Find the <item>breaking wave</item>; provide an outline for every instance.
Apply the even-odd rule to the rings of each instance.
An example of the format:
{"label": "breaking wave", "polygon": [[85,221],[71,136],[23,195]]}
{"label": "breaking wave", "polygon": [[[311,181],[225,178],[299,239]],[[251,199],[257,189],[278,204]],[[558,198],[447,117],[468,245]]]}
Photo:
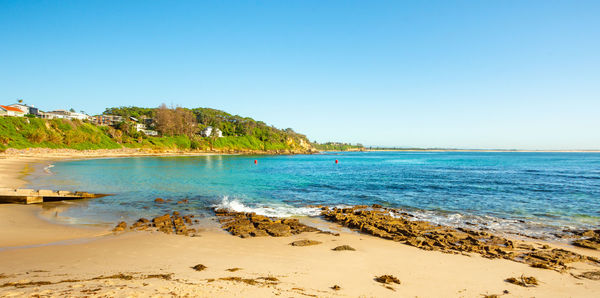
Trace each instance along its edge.
{"label": "breaking wave", "polygon": [[48,174],[52,174],[54,173],[49,170],[55,166],[52,164],[47,165],[49,166],[44,167],[44,172]]}
{"label": "breaking wave", "polygon": [[253,206],[249,206],[244,204],[237,199],[230,199],[225,195],[219,204],[213,205],[214,209],[225,209],[238,212],[253,212],[257,214],[272,217],[280,217],[303,216],[316,216],[320,215],[321,209],[314,207],[298,207],[282,204],[276,204],[268,205],[256,204]]}

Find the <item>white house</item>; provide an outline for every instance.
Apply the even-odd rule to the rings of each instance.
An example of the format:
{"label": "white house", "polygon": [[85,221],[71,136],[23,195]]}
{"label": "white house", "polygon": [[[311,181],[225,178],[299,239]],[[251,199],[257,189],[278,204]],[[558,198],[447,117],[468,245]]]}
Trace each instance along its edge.
{"label": "white house", "polygon": [[70,112],[69,111],[69,115],[66,117],[69,119],[88,120],[91,120],[91,116],[82,113]]}
{"label": "white house", "polygon": [[209,126],[205,128],[201,131],[201,136],[204,137],[210,137],[211,134],[213,129],[211,126]]}
{"label": "white house", "polygon": [[67,111],[65,110],[54,110],[56,111],[44,112],[40,113],[40,114],[42,118],[51,119],[69,119],[74,120],[72,119],[85,120],[91,120],[91,116],[85,114]]}
{"label": "white house", "polygon": [[24,104],[20,104],[12,104],[8,106],[13,107],[14,107],[19,109],[25,113],[25,114],[29,114],[39,116],[39,112],[38,108]]}
{"label": "white house", "polygon": [[208,126],[201,131],[201,136],[206,137],[210,137],[211,135],[216,137],[219,138],[223,137],[222,131],[220,129],[211,127],[212,126]]}
{"label": "white house", "polygon": [[20,109],[15,107],[0,105],[0,116],[12,116],[21,117],[27,114]]}
{"label": "white house", "polygon": [[142,131],[147,129],[145,128],[147,128],[145,124],[141,123],[137,123],[135,124],[136,130],[137,132]]}
{"label": "white house", "polygon": [[141,133],[142,131],[145,135],[152,136],[158,136],[158,132],[154,130],[141,130]]}
{"label": "white house", "polygon": [[223,137],[222,131],[220,129],[216,128],[214,130],[214,135],[219,138]]}

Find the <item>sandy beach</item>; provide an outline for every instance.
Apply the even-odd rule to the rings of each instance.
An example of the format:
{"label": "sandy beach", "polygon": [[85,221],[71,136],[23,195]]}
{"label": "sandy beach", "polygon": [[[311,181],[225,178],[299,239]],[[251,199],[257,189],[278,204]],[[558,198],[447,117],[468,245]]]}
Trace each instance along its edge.
{"label": "sandy beach", "polygon": [[[349,230],[335,224],[316,219],[309,220],[338,232],[339,236],[314,232],[285,237],[238,238],[218,228],[204,228],[197,237],[169,235],[154,231],[131,231],[111,233],[112,226],[88,227],[64,225],[48,219],[61,210],[55,205],[43,205],[0,205],[0,296],[68,296],[109,297],[184,296],[203,297],[271,297],[479,297],[490,295],[509,297],[596,297],[600,289],[600,281],[574,277],[577,273],[599,269],[587,263],[568,264],[574,268],[565,273],[531,267],[525,264],[503,259],[487,259],[475,254],[466,256],[425,250]],[[106,156],[128,156],[127,152],[100,152],[91,154],[63,154],[45,155],[41,153],[3,155],[0,161],[0,187],[20,187],[26,184],[26,176],[36,164],[64,158],[90,158]],[[523,276],[534,276],[540,283],[534,287],[524,287],[508,283],[504,279]],[[598,251],[561,244],[544,243],[596,258],[600,257]],[[401,283],[383,284],[375,281],[375,276],[394,275]],[[318,240],[321,244],[303,247],[291,246],[291,242],[302,239]],[[350,245],[356,251],[335,251],[331,249],[340,245]],[[199,272],[191,268],[200,263],[207,268]]]}

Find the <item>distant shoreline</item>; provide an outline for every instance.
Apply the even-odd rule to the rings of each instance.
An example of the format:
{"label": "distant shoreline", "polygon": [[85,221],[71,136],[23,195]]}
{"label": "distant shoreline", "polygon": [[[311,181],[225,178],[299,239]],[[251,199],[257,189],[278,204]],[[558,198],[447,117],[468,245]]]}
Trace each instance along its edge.
{"label": "distant shoreline", "polygon": [[[566,153],[600,153],[600,149],[590,150],[532,150],[510,149],[366,149],[362,150],[349,150],[346,152],[529,152],[533,153],[537,152],[541,153],[545,152]],[[333,152],[331,151],[321,151],[324,152]]]}

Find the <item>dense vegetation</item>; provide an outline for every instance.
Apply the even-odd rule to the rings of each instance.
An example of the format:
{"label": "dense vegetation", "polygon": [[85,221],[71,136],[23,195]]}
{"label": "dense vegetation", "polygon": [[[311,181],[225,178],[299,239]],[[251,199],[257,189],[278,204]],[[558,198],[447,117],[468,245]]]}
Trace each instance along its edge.
{"label": "dense vegetation", "polygon": [[[288,142],[288,138],[298,142],[308,143],[306,136],[296,133],[290,128],[283,130],[268,125],[261,121],[257,121],[251,118],[234,115],[228,113],[220,110],[208,108],[198,108],[190,109],[177,107],[179,108],[170,108],[173,110],[190,111],[194,115],[199,130],[209,126],[220,129],[225,137],[232,137],[251,136],[263,142],[284,144]],[[152,118],[156,119],[161,110],[166,107],[161,106],[160,108],[120,107],[107,108],[103,114],[117,115],[125,117],[134,117],[139,119],[148,118]],[[163,134],[171,135],[172,133],[166,131],[162,131]],[[178,134],[186,134],[181,132]]]}
{"label": "dense vegetation", "polygon": [[[125,121],[113,126],[99,126],[77,120],[54,119],[50,120],[20,117],[0,117],[0,150],[11,148],[19,149],[40,147],[47,148],[97,149],[130,148],[145,148],[155,150],[241,151],[304,152],[311,149],[310,144],[304,135],[296,133],[291,129],[281,130],[250,118],[235,116],[219,110],[204,108],[191,109],[181,108],[169,108],[162,106],[158,108],[120,107],[107,109],[104,114],[119,115],[127,119],[134,117],[140,120],[149,118],[154,120],[150,128],[160,131],[160,136],[153,137],[137,131],[134,122]],[[207,126],[218,128],[223,132],[223,137],[200,137],[199,132]]]}
{"label": "dense vegetation", "polygon": [[325,151],[346,151],[363,150],[365,149],[363,145],[362,144],[358,144],[354,145],[347,143],[329,142],[320,144],[315,142],[316,143],[312,143],[312,145],[316,150]]}

